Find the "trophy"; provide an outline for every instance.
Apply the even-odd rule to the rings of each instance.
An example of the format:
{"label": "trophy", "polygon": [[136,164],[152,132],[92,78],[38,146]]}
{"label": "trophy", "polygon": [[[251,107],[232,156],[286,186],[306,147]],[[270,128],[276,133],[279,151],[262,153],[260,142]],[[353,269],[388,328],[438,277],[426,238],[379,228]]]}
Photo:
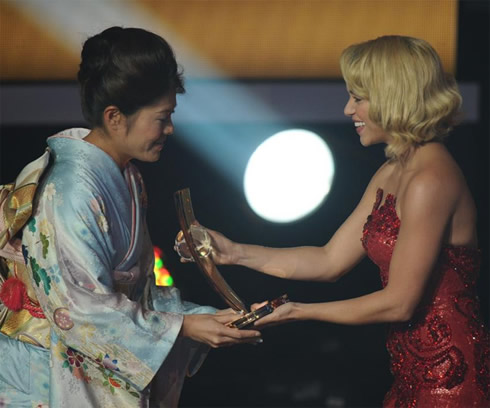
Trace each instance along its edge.
{"label": "trophy", "polygon": [[195,218],[191,200],[190,191],[187,187],[174,193],[175,204],[181,229],[176,238],[175,248],[178,253],[183,259],[195,262],[199,269],[204,275],[213,288],[232,309],[242,314],[238,319],[229,323],[229,326],[241,329],[246,327],[267,314],[272,313],[274,309],[288,301],[287,295],[283,295],[276,299],[267,302],[267,304],[253,311],[249,311],[243,302],[226,282],[218,270],[212,259],[212,251],[211,238],[205,229],[199,225]]}

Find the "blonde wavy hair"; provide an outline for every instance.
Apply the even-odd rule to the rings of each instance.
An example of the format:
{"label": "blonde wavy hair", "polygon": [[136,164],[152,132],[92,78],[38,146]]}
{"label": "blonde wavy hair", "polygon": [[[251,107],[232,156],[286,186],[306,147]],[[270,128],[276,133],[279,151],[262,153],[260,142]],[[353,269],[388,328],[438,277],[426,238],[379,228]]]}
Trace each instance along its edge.
{"label": "blonde wavy hair", "polygon": [[441,141],[456,123],[462,100],[454,78],[444,72],[439,56],[433,48],[424,40],[402,36],[384,36],[363,43],[351,45],[342,52],[340,60],[341,71],[349,91],[370,102],[369,111],[369,118],[389,134],[393,138],[384,151],[387,157],[393,159],[401,158],[412,146],[418,146],[431,141]]}

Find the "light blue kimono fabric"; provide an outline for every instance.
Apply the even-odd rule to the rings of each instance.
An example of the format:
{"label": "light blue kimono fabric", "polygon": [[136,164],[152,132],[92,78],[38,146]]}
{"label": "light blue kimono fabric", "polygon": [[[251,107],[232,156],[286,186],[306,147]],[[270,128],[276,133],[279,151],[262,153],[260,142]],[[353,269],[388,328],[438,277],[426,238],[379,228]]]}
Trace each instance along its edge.
{"label": "light blue kimono fabric", "polygon": [[[199,343],[178,337],[184,314],[199,313],[215,313],[215,309],[182,301],[176,288],[155,287],[153,272],[153,248],[146,228],[145,217],[146,195],[140,173],[131,163],[122,172],[110,156],[95,146],[82,140],[89,132],[84,129],[70,129],[47,139],[54,163],[37,191],[33,217],[23,231],[23,255],[32,272],[33,286],[44,313],[50,324],[50,350],[19,342],[4,336],[0,337],[0,349],[2,357],[0,380],[0,405],[28,407],[140,407],[148,405],[150,382],[156,378],[152,386],[158,396],[159,406],[176,406],[185,374],[196,369],[207,349]],[[198,362],[194,368],[190,366],[191,362]],[[8,354],[9,360],[2,360]]]}

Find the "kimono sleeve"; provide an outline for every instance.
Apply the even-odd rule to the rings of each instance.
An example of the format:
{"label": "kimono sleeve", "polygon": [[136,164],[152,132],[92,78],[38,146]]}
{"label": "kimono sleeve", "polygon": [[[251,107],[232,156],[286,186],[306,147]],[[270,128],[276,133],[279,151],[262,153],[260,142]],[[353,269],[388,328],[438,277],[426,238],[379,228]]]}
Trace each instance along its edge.
{"label": "kimono sleeve", "polygon": [[[118,251],[111,236],[109,225],[117,221],[93,210],[94,202],[102,199],[81,186],[77,186],[77,195],[70,195],[69,201],[56,192],[56,185],[52,183],[47,185],[38,203],[37,211],[23,232],[23,249],[26,262],[32,270],[33,285],[40,304],[59,341],[83,354],[97,364],[116,371],[117,375],[130,382],[140,391],[147,386],[171,350],[181,328],[183,317],[178,310],[162,312],[145,309],[140,303],[130,300],[126,295],[116,292],[112,274],[115,255]],[[117,361],[117,366],[103,363]]]}
{"label": "kimono sleeve", "polygon": [[175,313],[186,314],[215,314],[217,310],[216,308],[209,306],[202,306],[186,301],[181,301],[180,291],[175,287],[160,287],[155,285],[154,280],[150,286],[152,305],[153,309],[159,311],[171,311]]}
{"label": "kimono sleeve", "polygon": [[147,285],[145,289],[145,297],[148,307],[152,310],[163,312],[170,312],[182,314],[215,314],[217,309],[211,306],[203,306],[182,300],[180,290],[174,286],[157,286],[154,274],[154,268],[155,260],[153,246],[146,222],[144,222],[143,229],[143,252],[141,258],[140,267],[145,270],[148,278]]}

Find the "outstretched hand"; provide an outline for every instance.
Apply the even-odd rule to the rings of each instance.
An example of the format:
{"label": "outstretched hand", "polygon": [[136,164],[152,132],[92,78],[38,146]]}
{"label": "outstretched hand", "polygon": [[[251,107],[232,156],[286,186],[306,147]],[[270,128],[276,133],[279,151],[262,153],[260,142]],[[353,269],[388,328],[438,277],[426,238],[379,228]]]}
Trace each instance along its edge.
{"label": "outstretched hand", "polygon": [[228,346],[246,343],[256,344],[262,342],[261,333],[256,330],[241,330],[229,327],[226,325],[240,316],[230,309],[214,314],[199,314],[185,315],[181,331],[181,335],[206,344],[213,348]]}
{"label": "outstretched hand", "polygon": [[211,238],[212,244],[212,252],[211,252],[213,260],[216,264],[230,265],[236,263],[236,254],[234,242],[229,239],[219,232],[206,228],[207,231]]}
{"label": "outstretched hand", "polygon": [[[296,320],[293,315],[293,313],[297,305],[295,302],[289,302],[275,308],[273,312],[255,321],[253,327],[256,328],[263,328],[291,322]],[[252,309],[260,307],[264,303],[256,305],[252,305]]]}
{"label": "outstretched hand", "polygon": [[[230,240],[221,233],[204,227],[197,223],[195,223],[204,229],[211,239],[211,244],[212,248],[211,255],[214,262],[219,265],[222,264],[234,264],[236,256],[234,242]],[[182,263],[193,262],[193,259],[182,256],[182,252],[188,254],[187,243],[183,240],[183,236],[180,231],[177,235],[176,241],[176,245],[174,246],[174,250],[181,255],[180,260]],[[179,246],[181,250],[179,252]]]}

